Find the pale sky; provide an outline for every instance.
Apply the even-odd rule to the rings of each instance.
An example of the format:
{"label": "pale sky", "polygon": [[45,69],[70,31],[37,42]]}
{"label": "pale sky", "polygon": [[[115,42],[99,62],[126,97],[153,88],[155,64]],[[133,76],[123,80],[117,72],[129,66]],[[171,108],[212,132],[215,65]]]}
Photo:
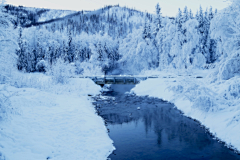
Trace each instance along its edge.
{"label": "pale sky", "polygon": [[85,10],[92,10],[101,8],[106,5],[113,5],[120,4],[120,6],[127,6],[131,8],[134,8],[141,11],[147,11],[151,13],[155,13],[155,6],[158,2],[162,8],[162,12],[164,16],[175,16],[177,13],[179,8],[183,9],[187,5],[189,9],[190,7],[195,14],[196,11],[200,5],[202,6],[205,11],[205,8],[211,6],[212,6],[214,10],[216,8],[220,10],[221,9],[225,8],[228,4],[225,0],[7,0],[7,4],[20,5],[21,5],[29,7],[48,8],[55,9],[78,10],[76,11]]}

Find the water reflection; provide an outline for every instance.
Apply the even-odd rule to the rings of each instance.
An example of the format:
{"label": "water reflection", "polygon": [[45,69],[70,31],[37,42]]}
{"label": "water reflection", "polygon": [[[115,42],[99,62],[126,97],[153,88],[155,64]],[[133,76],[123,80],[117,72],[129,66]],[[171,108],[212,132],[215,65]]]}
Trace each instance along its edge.
{"label": "water reflection", "polygon": [[[124,88],[119,85],[117,86],[113,86],[117,92],[104,93],[109,97],[105,99],[97,98],[97,105],[99,108],[99,113],[107,122],[110,132],[109,134],[112,139],[117,150],[109,156],[109,158],[118,160],[130,159],[128,160],[139,159],[207,159],[240,159],[240,155],[237,155],[220,143],[212,139],[210,135],[206,133],[205,129],[200,127],[198,123],[184,116],[172,105],[155,98],[143,97],[139,97],[132,95],[127,95],[123,94],[125,90],[129,90],[134,86],[129,86]],[[140,110],[136,109],[140,106]]]}

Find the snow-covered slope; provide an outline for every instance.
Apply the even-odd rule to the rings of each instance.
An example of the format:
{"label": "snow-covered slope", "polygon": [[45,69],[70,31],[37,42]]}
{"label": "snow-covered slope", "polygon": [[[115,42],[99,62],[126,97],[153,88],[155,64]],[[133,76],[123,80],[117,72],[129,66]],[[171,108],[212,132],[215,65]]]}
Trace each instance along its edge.
{"label": "snow-covered slope", "polygon": [[92,80],[84,79],[82,80],[73,80],[67,85],[63,85],[49,86],[45,89],[21,88],[17,88],[7,85],[0,85],[0,101],[3,102],[2,99],[6,96],[12,110],[4,119],[0,121],[1,125],[0,134],[0,159],[11,160],[43,160],[47,159],[56,160],[64,160],[68,159],[75,160],[85,160],[94,159],[105,160],[114,148],[108,135],[102,119],[97,115],[94,107],[91,103],[91,100],[88,94],[99,94],[100,87],[96,86]]}
{"label": "snow-covered slope", "polygon": [[47,11],[42,14],[41,15],[38,20],[38,22],[42,22],[47,21],[52,19],[61,18],[66,16],[77,12],[78,11],[64,10],[51,10]]}

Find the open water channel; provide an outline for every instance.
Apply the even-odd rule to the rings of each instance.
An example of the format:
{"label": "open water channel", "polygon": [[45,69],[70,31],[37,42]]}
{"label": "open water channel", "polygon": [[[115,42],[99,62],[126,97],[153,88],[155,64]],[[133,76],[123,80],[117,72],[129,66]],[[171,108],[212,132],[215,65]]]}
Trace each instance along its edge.
{"label": "open water channel", "polygon": [[206,129],[197,122],[184,116],[181,112],[174,107],[174,105],[156,98],[144,97],[139,97],[135,95],[124,94],[132,89],[135,85],[111,85],[112,91],[106,91],[100,96],[94,97],[96,108],[100,116],[102,116],[106,123],[109,133],[110,138],[114,141],[114,145],[116,149],[108,158],[112,160],[159,160],[180,159],[187,160],[185,159],[204,160],[213,159],[231,160],[240,159],[240,155],[235,153],[213,138],[206,130]]}

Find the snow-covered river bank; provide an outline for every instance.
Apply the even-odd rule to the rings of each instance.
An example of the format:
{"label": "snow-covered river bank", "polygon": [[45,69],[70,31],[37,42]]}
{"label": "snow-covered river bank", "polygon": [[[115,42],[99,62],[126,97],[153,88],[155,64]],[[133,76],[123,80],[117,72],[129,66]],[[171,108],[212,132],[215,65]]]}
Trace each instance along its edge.
{"label": "snow-covered river bank", "polygon": [[139,96],[144,96],[148,95],[151,97],[156,97],[170,102],[174,104],[177,108],[183,112],[185,116],[190,117],[197,120],[209,130],[217,139],[221,141],[226,142],[226,146],[230,147],[238,152],[240,151],[240,117],[239,94],[239,90],[238,86],[239,78],[237,77],[230,79],[230,80],[212,83],[210,78],[205,77],[200,79],[184,76],[174,76],[176,77],[166,78],[149,79],[142,82],[134,88],[131,92],[136,94]]}
{"label": "snow-covered river bank", "polygon": [[114,148],[112,144],[112,140],[108,137],[107,131],[102,118],[97,115],[91,99],[87,94],[99,94],[100,87],[94,84],[91,80],[86,79],[70,80],[70,83],[65,85],[48,86],[47,89],[18,88],[7,85],[0,85],[0,98],[1,102],[5,101],[8,109],[12,111],[5,115],[1,111],[0,132],[0,159],[3,160],[58,160],[87,160],[92,159],[105,160]]}

